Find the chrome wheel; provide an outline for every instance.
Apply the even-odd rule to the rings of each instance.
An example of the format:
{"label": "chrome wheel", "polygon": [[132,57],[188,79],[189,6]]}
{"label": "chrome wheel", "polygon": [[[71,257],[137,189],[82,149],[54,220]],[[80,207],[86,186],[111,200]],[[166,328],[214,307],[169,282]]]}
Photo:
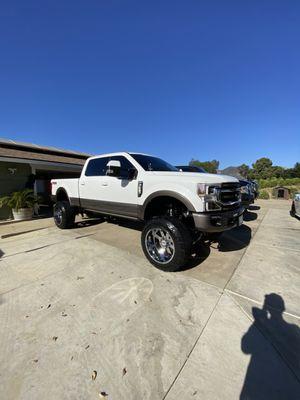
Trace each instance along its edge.
{"label": "chrome wheel", "polygon": [[174,242],[170,234],[166,229],[160,228],[152,228],[146,233],[145,240],[145,246],[148,253],[151,258],[155,261],[162,264],[166,264],[170,262],[173,258],[175,254],[175,247]]}
{"label": "chrome wheel", "polygon": [[57,225],[60,225],[62,221],[63,215],[62,209],[57,207],[54,210],[54,218]]}

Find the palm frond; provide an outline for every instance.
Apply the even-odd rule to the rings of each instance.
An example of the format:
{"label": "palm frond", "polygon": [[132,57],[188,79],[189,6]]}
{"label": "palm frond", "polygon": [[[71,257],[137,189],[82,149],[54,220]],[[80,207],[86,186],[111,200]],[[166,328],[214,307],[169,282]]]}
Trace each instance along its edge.
{"label": "palm frond", "polygon": [[24,190],[11,193],[12,194],[0,197],[0,207],[7,206],[12,209],[14,209],[18,210],[22,208],[29,208],[33,207],[36,202],[37,204],[37,200],[32,189],[24,189]]}

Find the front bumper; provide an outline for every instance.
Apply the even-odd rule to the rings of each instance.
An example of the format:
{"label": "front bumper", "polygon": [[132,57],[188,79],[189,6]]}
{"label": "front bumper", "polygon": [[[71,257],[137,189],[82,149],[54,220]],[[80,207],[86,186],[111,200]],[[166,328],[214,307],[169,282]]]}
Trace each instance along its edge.
{"label": "front bumper", "polygon": [[193,213],[194,224],[196,229],[203,232],[220,232],[231,229],[238,226],[242,225],[243,221],[243,217],[244,207],[239,208],[234,210],[226,211],[209,212],[197,213]]}

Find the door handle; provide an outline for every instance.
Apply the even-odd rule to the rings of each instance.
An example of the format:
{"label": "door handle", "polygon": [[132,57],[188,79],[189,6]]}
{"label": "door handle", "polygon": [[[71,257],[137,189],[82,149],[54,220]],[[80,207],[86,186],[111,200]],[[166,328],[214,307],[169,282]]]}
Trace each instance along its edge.
{"label": "door handle", "polygon": [[108,186],[108,183],[106,182],[104,182],[100,185],[104,186]]}
{"label": "door handle", "polygon": [[81,182],[80,185],[83,186],[86,184],[83,182]]}

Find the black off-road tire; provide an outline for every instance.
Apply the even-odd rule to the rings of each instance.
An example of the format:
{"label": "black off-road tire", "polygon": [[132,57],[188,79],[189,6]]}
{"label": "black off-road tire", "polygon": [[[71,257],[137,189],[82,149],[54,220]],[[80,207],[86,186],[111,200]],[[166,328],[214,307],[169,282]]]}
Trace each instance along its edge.
{"label": "black off-road tire", "polygon": [[61,229],[69,229],[73,227],[74,225],[75,219],[75,215],[76,215],[74,210],[70,205],[68,201],[58,201],[54,206],[53,213],[56,226]]}
{"label": "black off-road tire", "polygon": [[[186,265],[191,255],[192,239],[190,231],[183,222],[175,218],[167,217],[161,218],[154,218],[147,222],[144,226],[141,237],[141,243],[143,251],[146,257],[155,267],[164,271],[170,272],[178,270]],[[167,262],[162,263],[151,257],[147,248],[146,241],[147,236],[150,231],[156,228],[161,228],[169,233],[173,241],[174,249],[173,257]]]}

